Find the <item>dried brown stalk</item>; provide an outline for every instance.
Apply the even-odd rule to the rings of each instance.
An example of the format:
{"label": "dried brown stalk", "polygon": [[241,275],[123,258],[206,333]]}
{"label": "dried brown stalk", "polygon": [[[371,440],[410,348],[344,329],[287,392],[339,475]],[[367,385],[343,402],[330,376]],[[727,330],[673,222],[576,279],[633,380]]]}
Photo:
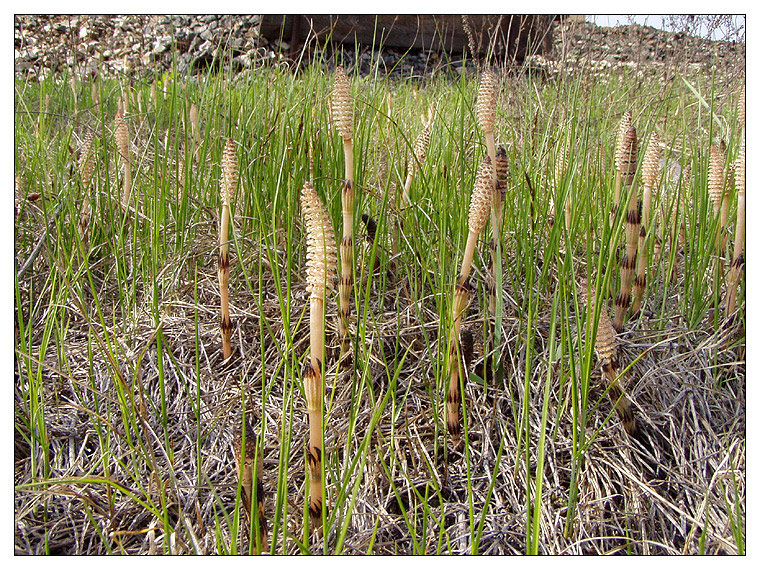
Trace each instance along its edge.
{"label": "dried brown stalk", "polygon": [[638,194],[633,184],[637,162],[637,140],[635,127],[631,125],[626,133],[621,146],[621,151],[618,155],[618,173],[622,186],[630,187],[628,207],[626,218],[626,251],[621,262],[621,268],[620,291],[615,301],[615,329],[620,331],[631,302],[631,290],[635,272],[638,246],[640,222],[640,214],[638,202]]}
{"label": "dried brown stalk", "polygon": [[220,184],[220,192],[222,205],[220,231],[220,251],[218,261],[218,274],[220,286],[221,306],[221,332],[223,348],[223,356],[226,361],[232,353],[231,337],[232,333],[232,323],[229,310],[229,296],[228,287],[230,266],[229,261],[229,242],[228,237],[229,231],[231,203],[236,191],[238,170],[235,143],[230,137],[226,143],[222,158],[222,174]]}
{"label": "dried brown stalk", "polygon": [[[631,406],[621,382],[617,349],[618,345],[615,330],[609,318],[606,307],[602,304],[598,307],[599,315],[595,337],[595,351],[605,378],[608,384],[608,395],[625,428],[626,432],[632,435],[636,432],[636,423]],[[592,339],[591,331],[597,309],[595,291],[592,285],[583,279],[580,285],[580,290],[584,303],[587,308],[587,336]]]}
{"label": "dried brown stalk", "polygon": [[321,526],[323,506],[322,468],[323,406],[323,390],[324,318],[324,303],[327,290],[331,289],[336,275],[337,253],[334,235],[328,213],[313,187],[307,181],[301,191],[301,203],[306,226],[307,248],[307,289],[310,294],[310,358],[304,373],[304,387],[309,423],[309,437],[307,461],[309,473],[309,511],[312,524],[315,528]]}
{"label": "dried brown stalk", "polygon": [[648,263],[646,247],[651,215],[651,202],[653,189],[659,185],[661,173],[660,163],[662,156],[661,142],[657,133],[653,131],[642,161],[642,175],[643,187],[642,214],[638,245],[637,273],[633,283],[633,304],[631,314],[637,314],[641,307],[646,286]]}
{"label": "dried brown stalk", "polygon": [[452,448],[456,449],[460,445],[461,437],[459,422],[459,404],[461,400],[459,359],[461,354],[459,343],[462,317],[469,301],[469,278],[477,240],[488,220],[493,192],[493,169],[487,156],[479,167],[471,197],[468,221],[469,232],[458,281],[455,287],[452,309],[452,328],[450,332],[448,348],[449,352],[449,372],[450,378],[447,396],[447,425],[452,438]]}
{"label": "dried brown stalk", "polygon": [[332,118],[343,142],[345,162],[345,180],[341,196],[342,200],[343,234],[340,246],[340,256],[341,276],[339,284],[339,295],[340,299],[339,314],[339,329],[342,353],[345,354],[348,349],[349,335],[350,299],[352,287],[353,241],[354,181],[353,124],[353,104],[348,77],[342,67],[336,67],[334,85],[332,95]]}

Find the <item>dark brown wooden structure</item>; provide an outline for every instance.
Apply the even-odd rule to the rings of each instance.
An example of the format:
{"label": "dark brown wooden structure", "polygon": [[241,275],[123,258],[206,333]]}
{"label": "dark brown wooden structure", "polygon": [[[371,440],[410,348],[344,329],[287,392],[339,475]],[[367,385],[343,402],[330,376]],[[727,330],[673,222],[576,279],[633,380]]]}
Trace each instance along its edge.
{"label": "dark brown wooden structure", "polygon": [[[281,40],[288,43],[292,54],[311,38],[343,44],[360,44],[366,46],[444,51],[455,58],[468,49],[469,40],[462,15],[267,15],[262,18],[261,34],[270,41]],[[556,17],[552,15],[471,15],[466,17],[471,31],[475,51],[482,57],[491,54],[497,61],[522,62],[528,54],[545,53],[551,48],[552,26]]]}

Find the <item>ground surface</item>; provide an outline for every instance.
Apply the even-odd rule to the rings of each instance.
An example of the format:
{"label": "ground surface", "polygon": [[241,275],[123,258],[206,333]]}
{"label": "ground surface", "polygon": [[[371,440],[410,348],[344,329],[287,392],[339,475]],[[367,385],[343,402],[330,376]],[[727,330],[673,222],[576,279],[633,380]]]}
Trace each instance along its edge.
{"label": "ground surface", "polygon": [[[484,384],[472,376],[464,392],[469,441],[465,456],[446,452],[444,424],[430,410],[444,401],[436,389],[440,292],[408,277],[370,285],[365,274],[359,277],[373,327],[360,333],[355,349],[362,356],[354,374],[337,366],[336,307],[328,304],[328,430],[324,433],[329,504],[342,504],[328,537],[329,550],[340,542],[347,553],[467,553],[500,554],[525,553],[531,525],[541,530],[538,552],[551,554],[740,552],[735,526],[743,524],[745,501],[745,345],[741,326],[715,327],[712,313],[691,324],[677,293],[691,276],[678,254],[671,284],[654,292],[652,306],[665,307],[662,317],[645,312],[620,335],[621,361],[631,365],[625,382],[641,427],[636,439],[626,435],[608,404],[599,372],[593,372],[587,433],[593,435],[579,463],[573,423],[573,392],[563,358],[549,361],[553,297],[537,286],[530,347],[526,344],[525,287],[521,274],[505,279],[503,385]],[[66,306],[35,308],[34,328],[27,332],[31,355],[17,353],[15,373],[15,548],[17,554],[218,553],[230,547],[237,492],[233,441],[239,436],[243,395],[250,397],[246,414],[261,442],[265,512],[271,522],[287,503],[274,551],[298,554],[303,520],[305,407],[296,382],[298,358],[283,356],[284,345],[302,356],[309,342],[303,311],[308,297],[303,280],[292,282],[292,311],[283,310],[274,260],[284,260],[287,247],[280,235],[266,238],[279,248],[273,254],[242,228],[239,266],[258,270],[258,287],[246,287],[247,276],[232,268],[237,354],[225,365],[219,351],[217,274],[214,265],[216,212],[201,205],[193,235],[203,236],[159,273],[161,347],[156,342],[157,323],[150,284],[132,282],[141,261],[128,256],[141,248],[134,235],[123,240],[132,300],[125,326],[117,263],[91,252],[92,282],[71,289]],[[29,80],[46,68],[61,72],[70,54],[59,38],[81,38],[86,62],[94,52],[107,50],[114,69],[140,33],[158,61],[165,48],[137,18],[71,20],[24,17],[16,25],[17,75]],[[545,67],[550,80],[575,66],[639,65],[647,73],[666,74],[686,62],[700,75],[717,60],[700,57],[702,43],[685,37],[673,40],[637,27],[621,35],[653,50],[599,47],[616,35],[587,25],[558,29],[553,54],[534,64]],[[41,237],[46,218],[34,206],[33,187],[18,176],[17,197],[19,234],[18,269]],[[51,289],[44,277],[61,261],[45,248],[18,287],[17,308],[23,319]],[[743,76],[743,48],[720,43],[719,101],[728,109],[730,82]],[[476,340],[471,370],[484,370],[482,286],[464,323]],[[201,48],[196,36],[214,36],[211,19],[196,29],[185,21],[187,45]],[[35,405],[45,409],[46,451],[35,443]],[[50,311],[64,311],[65,339],[44,328]],[[541,508],[529,508],[540,468],[544,473]],[[366,267],[369,251],[358,226],[357,267]],[[135,134],[135,145],[147,147],[152,127],[146,119]],[[235,29],[263,59],[247,21]],[[33,377],[43,386],[39,403],[24,397]],[[507,260],[522,254],[517,240],[505,240]],[[111,361],[96,340],[113,332]],[[49,485],[36,485],[42,463],[50,464]],[[55,346],[42,366],[32,358],[46,345]],[[103,316],[95,320],[91,292],[96,290]],[[351,496],[351,518],[337,494]],[[546,462],[539,467],[536,450],[543,444]],[[157,38],[165,33],[160,20],[152,20]],[[47,52],[57,52],[58,65],[49,64]],[[235,223],[251,228],[245,214]]]}

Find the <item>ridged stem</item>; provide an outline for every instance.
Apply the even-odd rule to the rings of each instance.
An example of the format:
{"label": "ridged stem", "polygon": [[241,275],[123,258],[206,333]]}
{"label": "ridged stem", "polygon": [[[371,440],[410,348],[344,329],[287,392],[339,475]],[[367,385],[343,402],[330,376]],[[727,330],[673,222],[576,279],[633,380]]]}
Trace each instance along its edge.
{"label": "ridged stem", "polygon": [[243,507],[250,521],[253,513],[253,502],[256,501],[258,516],[254,526],[258,525],[258,544],[253,545],[253,554],[267,551],[267,527],[264,506],[264,496],[262,476],[263,470],[263,457],[257,453],[256,439],[253,431],[244,427],[246,431],[245,442],[242,441],[242,437],[236,442],[235,457],[237,464],[241,487],[243,492]]}
{"label": "ridged stem", "polygon": [[647,274],[648,268],[648,260],[646,247],[647,235],[651,212],[651,205],[652,189],[651,185],[644,185],[642,205],[642,215],[638,241],[638,255],[636,276],[633,283],[633,304],[631,310],[631,314],[636,315],[641,308],[646,287]]}
{"label": "ridged stem", "polygon": [[353,172],[353,149],[351,141],[344,140],[344,149],[346,160],[346,169],[347,177],[341,193],[342,201],[343,235],[340,246],[341,264],[341,275],[339,283],[339,296],[340,300],[339,315],[339,329],[342,354],[348,350],[349,336],[350,301],[353,282],[352,274],[353,258],[353,221],[354,199],[353,177],[348,175]]}
{"label": "ridged stem", "polygon": [[309,426],[309,437],[307,449],[307,466],[309,473],[309,510],[311,523],[314,528],[319,528],[322,523],[323,495],[322,466],[322,452],[323,420],[322,413],[323,399],[322,376],[322,357],[324,349],[324,299],[312,294],[310,298],[310,361],[304,377],[304,389],[306,401]]}
{"label": "ridged stem", "polygon": [[229,243],[228,238],[230,218],[230,206],[226,203],[222,205],[220,232],[220,249],[218,261],[218,273],[220,288],[221,310],[221,323],[220,325],[223,349],[223,357],[225,360],[231,356],[232,352],[231,338],[232,334],[232,326],[229,308],[229,294],[228,290],[229,276]]}
{"label": "ridged stem", "polygon": [[452,327],[450,331],[448,348],[449,352],[448,364],[449,368],[449,383],[447,393],[447,427],[452,439],[452,449],[457,449],[461,441],[461,432],[459,422],[459,405],[461,400],[460,377],[460,368],[459,361],[461,356],[460,339],[462,317],[467,307],[469,299],[469,285],[467,277],[462,277],[455,287],[452,314]]}

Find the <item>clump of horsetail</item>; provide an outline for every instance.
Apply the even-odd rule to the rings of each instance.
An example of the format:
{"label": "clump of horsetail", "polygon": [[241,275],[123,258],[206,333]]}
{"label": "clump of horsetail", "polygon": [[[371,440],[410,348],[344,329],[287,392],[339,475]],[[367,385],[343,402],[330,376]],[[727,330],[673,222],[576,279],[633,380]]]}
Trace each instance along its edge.
{"label": "clump of horsetail", "polygon": [[452,438],[452,448],[456,450],[461,440],[461,435],[459,423],[459,404],[461,400],[459,355],[461,355],[459,342],[462,318],[469,301],[469,278],[478,237],[487,223],[493,194],[493,169],[487,156],[478,169],[469,207],[468,226],[469,230],[458,281],[455,286],[452,310],[452,326],[449,338],[448,351],[449,383],[447,397],[447,426]]}
{"label": "clump of horsetail", "polygon": [[309,424],[309,440],[307,450],[307,466],[309,473],[309,513],[314,528],[321,526],[323,505],[322,466],[323,362],[325,329],[324,324],[324,306],[327,289],[331,289],[336,275],[337,253],[334,234],[327,211],[313,187],[307,181],[301,191],[301,203],[306,225],[307,251],[307,289],[310,294],[310,359],[305,368],[304,377],[304,388]]}
{"label": "clump of horsetail", "polygon": [[[583,302],[587,309],[586,332],[588,338],[595,338],[595,351],[604,377],[608,384],[608,395],[613,406],[620,418],[627,433],[633,436],[636,432],[636,423],[630,403],[621,384],[618,355],[618,343],[615,330],[611,322],[604,304],[596,305],[596,293],[591,284],[582,279],[580,285],[580,290]],[[594,319],[598,309],[599,316],[596,326],[596,335],[592,334]]]}
{"label": "clump of horsetail", "polygon": [[78,162],[78,170],[80,178],[82,194],[82,205],[80,209],[79,224],[80,233],[85,246],[88,242],[88,231],[91,211],[91,207],[89,199],[89,187],[94,171],[94,153],[93,142],[94,138],[93,131],[88,130],[83,141]]}
{"label": "clump of horsetail", "polygon": [[718,230],[716,236],[716,251],[719,256],[721,253],[722,239],[728,211],[728,194],[726,191],[726,182],[725,171],[726,167],[724,151],[717,145],[711,145],[710,149],[708,167],[708,191],[713,207],[715,216],[719,219]]}
{"label": "clump of horsetail", "polygon": [[125,114],[124,108],[120,105],[114,120],[115,128],[114,134],[120,162],[124,172],[122,199],[122,207],[127,208],[130,200],[132,172],[131,169],[131,147],[129,132]]}
{"label": "clump of horsetail", "polygon": [[658,186],[661,172],[660,162],[662,158],[661,140],[657,133],[653,131],[642,161],[642,172],[643,190],[641,224],[639,235],[637,270],[633,285],[633,305],[630,313],[635,315],[641,307],[646,286],[648,263],[646,244],[651,215],[651,202],[653,189]]}
{"label": "clump of horsetail", "polygon": [[231,337],[232,333],[232,324],[229,309],[229,296],[228,287],[230,266],[229,261],[229,241],[230,209],[236,187],[238,170],[235,143],[230,137],[226,143],[222,157],[222,171],[220,183],[220,192],[222,205],[219,237],[220,247],[218,262],[218,274],[220,287],[221,307],[221,331],[224,360],[228,359],[232,353]]}
{"label": "clump of horsetail", "polygon": [[[267,525],[264,507],[264,493],[262,477],[263,469],[263,457],[257,453],[255,432],[247,422],[244,424],[245,438],[242,429],[236,437],[234,443],[234,455],[243,495],[243,504],[245,512],[249,519],[253,521],[255,530],[257,534],[257,544],[254,549],[254,553],[266,551]],[[253,510],[254,499],[257,505],[255,514]]]}
{"label": "clump of horsetail", "polygon": [[345,178],[341,196],[342,200],[343,234],[340,246],[340,259],[341,275],[339,283],[339,329],[342,354],[348,349],[349,333],[350,299],[352,284],[353,244],[354,177],[353,128],[353,104],[348,77],[342,67],[337,66],[332,94],[332,119],[342,139],[345,159]]}
{"label": "clump of horsetail", "polygon": [[623,323],[631,301],[631,289],[634,278],[639,237],[640,215],[638,200],[638,193],[633,185],[637,164],[637,138],[635,126],[631,125],[626,132],[617,157],[619,178],[623,186],[630,188],[628,206],[625,225],[626,229],[626,250],[621,262],[621,269],[620,290],[615,301],[615,316],[614,325],[616,330],[622,330]]}
{"label": "clump of horsetail", "polygon": [[734,181],[737,192],[738,201],[737,208],[737,217],[732,260],[727,283],[727,294],[725,310],[725,318],[729,319],[734,312],[736,303],[738,283],[740,275],[744,265],[745,216],[745,179],[746,175],[745,154],[745,142],[743,136],[739,153],[736,160]]}
{"label": "clump of horsetail", "polygon": [[618,126],[615,151],[615,164],[616,170],[615,181],[614,198],[610,216],[610,225],[612,227],[620,205],[621,192],[626,170],[628,166],[625,145],[625,141],[628,131],[632,125],[632,112],[629,110],[624,113]]}

